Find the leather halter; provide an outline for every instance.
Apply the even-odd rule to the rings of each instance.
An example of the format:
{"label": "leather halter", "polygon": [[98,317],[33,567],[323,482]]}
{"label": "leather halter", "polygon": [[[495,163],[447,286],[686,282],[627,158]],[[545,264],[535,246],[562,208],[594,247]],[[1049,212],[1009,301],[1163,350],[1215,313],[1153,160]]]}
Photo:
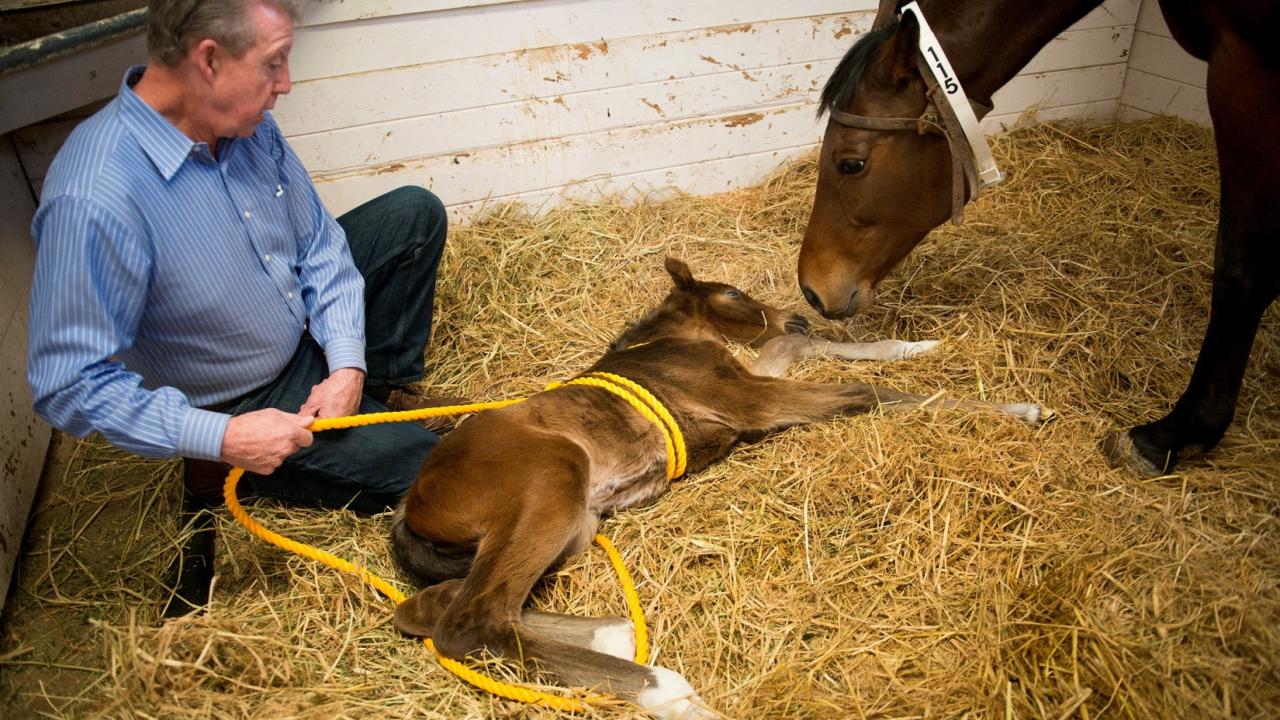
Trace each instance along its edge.
{"label": "leather halter", "polygon": [[[951,223],[958,225],[962,223],[966,186],[969,190],[969,200],[979,197],[982,187],[974,161],[974,153],[952,108],[943,95],[944,91],[926,65],[924,57],[917,52],[917,62],[926,87],[927,103],[921,115],[915,118],[895,117],[877,117],[858,115],[835,109],[830,110],[831,119],[843,126],[874,131],[899,131],[914,130],[920,134],[934,132],[942,135],[947,139],[952,161],[952,181]],[[992,106],[981,103],[970,98],[969,102],[977,118],[981,119],[992,110]]]}

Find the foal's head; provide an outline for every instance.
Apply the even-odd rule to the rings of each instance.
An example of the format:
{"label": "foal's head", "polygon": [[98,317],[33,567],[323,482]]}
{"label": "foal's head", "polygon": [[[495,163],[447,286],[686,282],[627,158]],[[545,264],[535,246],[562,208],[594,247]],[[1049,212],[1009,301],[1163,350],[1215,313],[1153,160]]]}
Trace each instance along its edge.
{"label": "foal's head", "polygon": [[696,280],[683,260],[667,257],[665,267],[676,286],[658,308],[633,328],[633,342],[660,334],[722,339],[758,346],[772,338],[787,334],[809,332],[809,323],[803,316],[763,304],[735,287],[722,283]]}

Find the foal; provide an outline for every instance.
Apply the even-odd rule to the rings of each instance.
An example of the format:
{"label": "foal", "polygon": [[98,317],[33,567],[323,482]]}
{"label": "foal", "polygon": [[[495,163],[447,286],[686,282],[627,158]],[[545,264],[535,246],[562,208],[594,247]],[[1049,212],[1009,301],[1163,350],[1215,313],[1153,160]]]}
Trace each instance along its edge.
{"label": "foal", "polygon": [[[714,718],[685,679],[671,670],[632,663],[631,621],[620,618],[583,618],[521,610],[534,584],[549,569],[588,546],[603,514],[656,499],[668,490],[665,443],[660,430],[620,398],[594,387],[571,385],[538,394],[519,404],[478,414],[445,436],[429,457],[392,521],[392,551],[399,566],[425,589],[397,607],[393,623],[405,634],[431,637],[440,652],[455,659],[484,650],[539,666],[569,685],[590,687],[628,699],[658,718]],[[853,359],[896,359],[927,351],[935,342],[834,343],[809,340],[809,324],[802,316],[765,306],[729,285],[695,280],[685,263],[668,257],[666,267],[676,286],[659,306],[623,333],[589,371],[620,374],[647,389],[663,403],[684,433],[689,473],[725,457],[737,443],[756,439],[788,427],[875,408],[916,408],[924,398],[862,384],[825,384],[780,378],[794,361],[817,354]],[[1040,407],[1030,404],[1001,405],[952,400],[945,405],[1000,409],[1033,424],[1040,421]],[[726,339],[762,347],[758,359],[748,369],[725,348]]]}

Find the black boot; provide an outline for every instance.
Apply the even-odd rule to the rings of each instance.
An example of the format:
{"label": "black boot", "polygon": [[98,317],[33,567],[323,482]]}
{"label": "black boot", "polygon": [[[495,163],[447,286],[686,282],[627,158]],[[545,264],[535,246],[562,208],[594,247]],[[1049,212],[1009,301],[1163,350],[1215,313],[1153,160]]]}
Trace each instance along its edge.
{"label": "black boot", "polygon": [[180,531],[190,533],[169,571],[172,592],[162,613],[163,618],[179,617],[208,605],[214,565],[214,549],[216,537],[215,520],[210,502],[198,494],[202,478],[193,477],[206,469],[198,466],[217,464],[184,461],[184,483],[182,505],[179,518]]}

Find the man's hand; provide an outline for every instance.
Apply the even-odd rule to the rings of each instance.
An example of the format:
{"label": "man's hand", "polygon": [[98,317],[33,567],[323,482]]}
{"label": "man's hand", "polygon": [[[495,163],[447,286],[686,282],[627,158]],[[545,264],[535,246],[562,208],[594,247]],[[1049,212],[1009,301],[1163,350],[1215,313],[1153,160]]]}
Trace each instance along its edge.
{"label": "man's hand", "polygon": [[299,413],[305,415],[309,414],[318,417],[339,417],[354,414],[359,408],[363,388],[364,372],[354,368],[343,368],[337,370],[323,381],[313,387],[307,401],[302,404]]}
{"label": "man's hand", "polygon": [[316,419],[310,414],[292,414],[269,408],[233,417],[229,422],[224,435],[221,451],[221,461],[242,467],[251,472],[261,475],[268,475],[276,469],[284,459],[298,450],[312,444],[312,433],[306,429]]}

